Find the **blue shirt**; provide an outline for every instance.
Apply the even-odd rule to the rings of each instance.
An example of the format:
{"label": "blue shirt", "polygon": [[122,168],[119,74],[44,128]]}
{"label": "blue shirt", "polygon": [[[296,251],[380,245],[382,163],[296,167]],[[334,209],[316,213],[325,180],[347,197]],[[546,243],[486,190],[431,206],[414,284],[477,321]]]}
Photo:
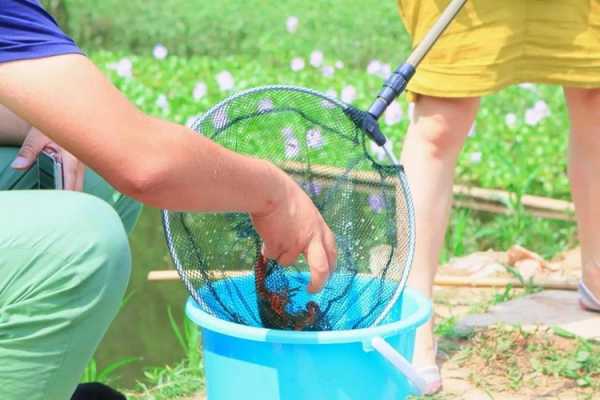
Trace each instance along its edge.
{"label": "blue shirt", "polygon": [[12,61],[45,57],[67,54],[82,54],[82,52],[72,39],[63,32],[53,17],[45,11],[38,0],[0,0],[0,63]]}

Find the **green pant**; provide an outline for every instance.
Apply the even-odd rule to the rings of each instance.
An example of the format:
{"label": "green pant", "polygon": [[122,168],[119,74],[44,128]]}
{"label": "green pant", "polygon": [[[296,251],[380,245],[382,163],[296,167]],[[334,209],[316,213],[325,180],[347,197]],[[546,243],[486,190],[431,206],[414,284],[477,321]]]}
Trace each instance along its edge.
{"label": "green pant", "polygon": [[0,400],[68,400],[74,390],[84,369],[117,312],[126,289],[130,272],[130,254],[126,231],[132,229],[141,209],[140,205],[118,193],[97,175],[88,170],[85,181],[85,193],[60,191],[22,190],[6,190],[21,176],[8,166],[16,154],[16,148],[0,148]]}

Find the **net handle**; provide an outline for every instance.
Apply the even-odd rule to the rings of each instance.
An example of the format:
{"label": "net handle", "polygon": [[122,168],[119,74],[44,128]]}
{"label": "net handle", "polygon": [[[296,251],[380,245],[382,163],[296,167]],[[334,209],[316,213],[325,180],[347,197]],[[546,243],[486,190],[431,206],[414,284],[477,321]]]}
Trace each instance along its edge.
{"label": "net handle", "polygon": [[412,52],[405,63],[397,68],[391,76],[386,81],[377,98],[369,109],[369,113],[377,120],[389,105],[397,96],[403,92],[421,62],[429,52],[442,34],[453,20],[454,20],[465,4],[468,0],[452,0],[422,41]]}
{"label": "net handle", "polygon": [[455,18],[465,4],[467,0],[452,0],[434,25],[430,30],[422,41],[413,51],[405,63],[416,69],[421,62],[428,53],[439,38],[449,25]]}

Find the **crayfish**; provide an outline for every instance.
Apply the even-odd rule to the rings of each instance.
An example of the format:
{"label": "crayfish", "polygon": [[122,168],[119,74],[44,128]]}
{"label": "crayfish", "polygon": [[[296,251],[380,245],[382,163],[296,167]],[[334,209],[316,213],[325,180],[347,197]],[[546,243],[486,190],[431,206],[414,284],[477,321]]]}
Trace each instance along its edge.
{"label": "crayfish", "polygon": [[290,305],[292,296],[298,289],[293,290],[285,289],[275,292],[270,291],[266,285],[266,281],[269,274],[269,264],[265,256],[259,255],[255,268],[255,281],[259,311],[260,317],[265,327],[273,329],[296,330],[296,331],[309,330],[320,330],[319,326],[322,318],[322,314],[319,305],[313,301],[306,303],[305,309],[298,312],[288,312],[288,306]]}

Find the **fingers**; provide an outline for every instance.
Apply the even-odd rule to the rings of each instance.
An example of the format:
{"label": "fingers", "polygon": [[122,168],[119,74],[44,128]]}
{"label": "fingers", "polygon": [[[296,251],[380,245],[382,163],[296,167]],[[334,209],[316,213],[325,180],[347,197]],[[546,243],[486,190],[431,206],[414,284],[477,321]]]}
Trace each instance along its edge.
{"label": "fingers", "polygon": [[289,266],[295,263],[301,253],[301,249],[293,249],[284,253],[277,259],[278,263],[284,266]]}
{"label": "fingers", "polygon": [[64,189],[69,190],[76,190],[75,188],[77,180],[77,160],[75,159],[67,153],[63,153],[62,158],[62,163],[64,182],[63,181]]}
{"label": "fingers", "polygon": [[322,289],[330,274],[330,270],[328,258],[325,250],[323,241],[320,236],[315,236],[310,242],[305,254],[309,265],[311,276],[311,280],[307,290],[312,293],[316,293]]}
{"label": "fingers", "polygon": [[12,162],[11,167],[18,170],[23,170],[28,168],[33,164],[41,150],[51,141],[36,128],[31,128],[22,145],[14,161]]}
{"label": "fingers", "polygon": [[293,249],[295,248],[289,248],[284,250],[283,246],[276,246],[269,244],[263,243],[262,249],[262,253],[266,258],[274,260],[279,264],[285,266],[289,266],[295,263],[297,259],[302,252],[301,248]]}
{"label": "fingers", "polygon": [[266,242],[262,244],[262,255],[268,259],[274,260],[278,260],[279,257],[282,251],[278,248],[272,245],[268,245]]}
{"label": "fingers", "polygon": [[333,273],[336,265],[337,257],[337,249],[335,236],[331,230],[325,224],[323,235],[323,240],[325,247],[325,251],[327,255],[328,264],[329,266],[329,270],[330,274]]}
{"label": "fingers", "polygon": [[79,191],[83,191],[84,186],[85,170],[85,165],[81,162],[79,162],[79,166],[78,170],[77,179],[75,187],[75,190]]}
{"label": "fingers", "polygon": [[62,149],[62,161],[64,181],[64,189],[68,190],[79,191],[83,190],[83,185],[84,165],[76,158],[68,152]]}

